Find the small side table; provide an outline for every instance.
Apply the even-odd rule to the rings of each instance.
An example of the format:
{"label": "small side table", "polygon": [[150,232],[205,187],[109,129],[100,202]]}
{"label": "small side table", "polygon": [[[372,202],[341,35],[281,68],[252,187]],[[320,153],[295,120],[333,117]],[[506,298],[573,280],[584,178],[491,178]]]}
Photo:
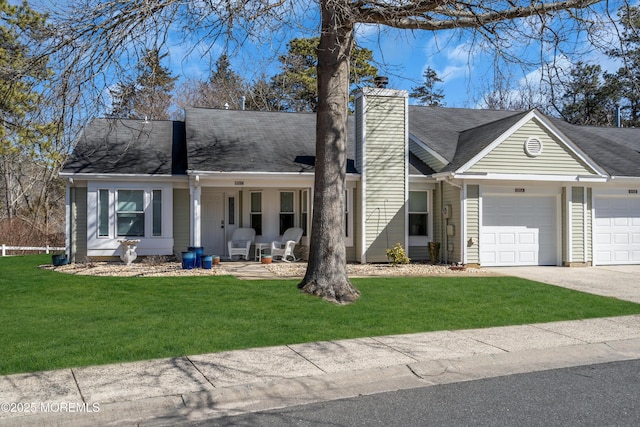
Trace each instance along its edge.
{"label": "small side table", "polygon": [[271,245],[270,243],[256,243],[258,242],[254,243],[255,247],[254,258],[255,261],[260,261],[262,257],[264,249],[269,249]]}

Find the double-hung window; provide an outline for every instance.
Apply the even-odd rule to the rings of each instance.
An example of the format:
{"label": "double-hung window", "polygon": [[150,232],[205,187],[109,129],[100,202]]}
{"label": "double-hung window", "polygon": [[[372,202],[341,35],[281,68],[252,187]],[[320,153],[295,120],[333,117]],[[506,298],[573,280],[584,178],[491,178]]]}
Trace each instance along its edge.
{"label": "double-hung window", "polygon": [[294,213],[294,192],[290,191],[281,191],[280,194],[280,203],[279,226],[279,234],[283,235],[285,231],[289,228],[294,227],[295,214]]}
{"label": "double-hung window", "polygon": [[428,191],[409,191],[409,236],[428,236]]}
{"label": "double-hung window", "polygon": [[300,225],[303,230],[303,236],[307,236],[308,228],[308,206],[309,190],[302,190],[300,196]]}
{"label": "double-hung window", "polygon": [[145,215],[144,190],[117,190],[116,213],[116,224],[117,236],[132,237],[141,237],[145,235]]}
{"label": "double-hung window", "polygon": [[250,215],[251,222],[251,226],[256,232],[258,236],[262,235],[262,192],[251,192],[251,201],[250,205],[251,209],[251,217]]}

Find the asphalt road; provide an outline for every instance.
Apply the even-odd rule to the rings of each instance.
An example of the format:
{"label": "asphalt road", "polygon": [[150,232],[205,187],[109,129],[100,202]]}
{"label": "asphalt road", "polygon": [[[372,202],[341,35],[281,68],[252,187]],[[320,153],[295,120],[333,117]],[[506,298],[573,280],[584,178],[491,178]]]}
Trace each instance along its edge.
{"label": "asphalt road", "polygon": [[640,425],[640,360],[633,360],[524,374],[365,396],[349,399],[319,403],[202,422],[193,425],[238,426],[433,426],[635,426]]}

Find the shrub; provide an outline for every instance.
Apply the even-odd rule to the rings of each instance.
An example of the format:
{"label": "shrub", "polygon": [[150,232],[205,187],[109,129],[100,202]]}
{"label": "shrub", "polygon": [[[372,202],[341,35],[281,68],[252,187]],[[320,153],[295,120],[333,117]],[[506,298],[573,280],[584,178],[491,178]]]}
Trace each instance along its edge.
{"label": "shrub", "polygon": [[409,264],[410,260],[401,244],[397,243],[393,248],[386,250],[386,254],[388,258],[394,266],[400,264]]}
{"label": "shrub", "polygon": [[440,243],[438,242],[433,242],[433,241],[428,243],[428,247],[430,258],[431,264],[435,265],[439,263]]}

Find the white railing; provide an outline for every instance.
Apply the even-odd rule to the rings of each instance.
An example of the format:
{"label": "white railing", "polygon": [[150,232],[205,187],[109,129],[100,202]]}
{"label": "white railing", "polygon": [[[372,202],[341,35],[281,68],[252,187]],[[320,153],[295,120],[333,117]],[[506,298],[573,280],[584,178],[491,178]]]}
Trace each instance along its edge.
{"label": "white railing", "polygon": [[50,253],[50,251],[64,251],[66,247],[55,247],[47,245],[43,247],[18,246],[7,246],[3,243],[1,246],[1,256],[7,256],[6,252],[9,251],[45,251],[46,255]]}

